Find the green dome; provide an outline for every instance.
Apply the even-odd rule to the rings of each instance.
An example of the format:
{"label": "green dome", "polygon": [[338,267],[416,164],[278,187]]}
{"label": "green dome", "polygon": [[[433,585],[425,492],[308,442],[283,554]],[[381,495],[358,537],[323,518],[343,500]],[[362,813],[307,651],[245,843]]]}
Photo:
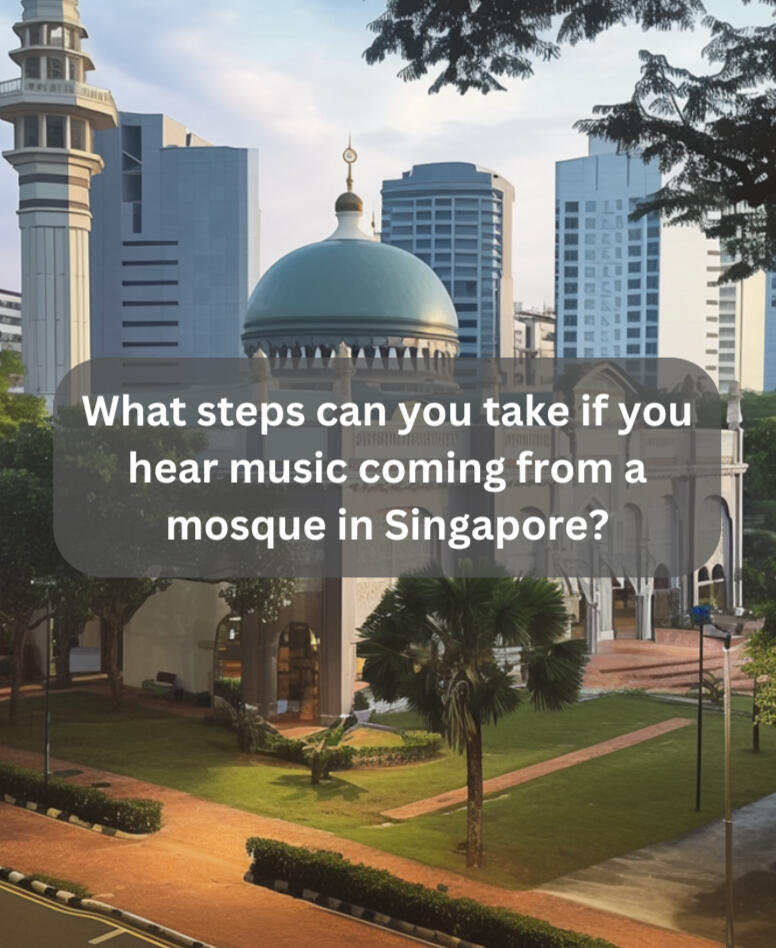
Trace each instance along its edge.
{"label": "green dome", "polygon": [[268,352],[287,347],[316,346],[333,348],[343,341],[351,347],[405,347],[441,351],[452,356],[458,352],[458,328],[456,312],[447,290],[432,269],[412,254],[395,247],[368,239],[339,239],[335,237],[294,250],[274,264],[259,281],[249,301],[243,336],[244,349],[250,354],[261,348]]}

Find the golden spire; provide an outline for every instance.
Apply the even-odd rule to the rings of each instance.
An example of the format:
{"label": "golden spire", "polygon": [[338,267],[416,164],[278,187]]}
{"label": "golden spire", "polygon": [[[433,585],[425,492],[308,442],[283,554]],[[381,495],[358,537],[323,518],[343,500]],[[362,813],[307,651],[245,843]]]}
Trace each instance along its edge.
{"label": "golden spire", "polygon": [[348,192],[352,192],[353,187],[352,166],[358,160],[358,155],[352,146],[352,138],[349,132],[349,137],[348,146],[343,153],[343,159],[348,166],[348,175],[346,181]]}

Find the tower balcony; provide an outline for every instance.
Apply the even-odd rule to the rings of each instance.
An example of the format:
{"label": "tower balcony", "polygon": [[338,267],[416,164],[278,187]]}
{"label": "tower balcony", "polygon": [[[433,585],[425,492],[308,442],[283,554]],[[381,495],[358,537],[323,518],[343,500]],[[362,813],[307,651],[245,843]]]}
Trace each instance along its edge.
{"label": "tower balcony", "polygon": [[0,118],[13,122],[15,117],[33,111],[48,110],[78,115],[87,119],[96,130],[116,127],[118,120],[117,108],[111,92],[82,82],[64,79],[46,79],[18,78],[0,83]]}

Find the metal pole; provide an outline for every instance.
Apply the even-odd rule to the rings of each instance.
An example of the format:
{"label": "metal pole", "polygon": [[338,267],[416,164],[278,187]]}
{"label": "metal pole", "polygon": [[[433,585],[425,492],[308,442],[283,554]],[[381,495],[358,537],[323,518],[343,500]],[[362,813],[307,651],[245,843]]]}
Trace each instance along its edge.
{"label": "metal pole", "polygon": [[726,894],[726,948],[734,948],[734,905],[732,795],[731,750],[731,666],[730,637],[725,641],[724,656],[724,732],[725,744],[724,801]]}
{"label": "metal pole", "polygon": [[49,703],[50,681],[51,659],[51,619],[46,619],[46,656],[45,679],[44,708],[44,742],[43,783],[44,795],[47,793],[50,768],[50,710]]}
{"label": "metal pole", "polygon": [[701,811],[702,779],[702,741],[703,719],[703,695],[704,673],[704,647],[703,624],[702,620],[699,624],[699,666],[698,689],[697,722],[697,748],[696,771],[696,800],[695,807],[696,811]]}

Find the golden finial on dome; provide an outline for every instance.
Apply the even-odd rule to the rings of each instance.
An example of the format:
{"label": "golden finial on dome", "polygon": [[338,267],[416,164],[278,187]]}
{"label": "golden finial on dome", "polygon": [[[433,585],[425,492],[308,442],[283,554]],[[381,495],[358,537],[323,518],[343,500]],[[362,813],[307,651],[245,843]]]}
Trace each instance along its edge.
{"label": "golden finial on dome", "polygon": [[348,175],[346,180],[348,193],[352,191],[353,187],[352,167],[358,158],[358,154],[352,146],[352,137],[349,132],[349,137],[348,146],[343,153],[343,160],[348,164]]}

